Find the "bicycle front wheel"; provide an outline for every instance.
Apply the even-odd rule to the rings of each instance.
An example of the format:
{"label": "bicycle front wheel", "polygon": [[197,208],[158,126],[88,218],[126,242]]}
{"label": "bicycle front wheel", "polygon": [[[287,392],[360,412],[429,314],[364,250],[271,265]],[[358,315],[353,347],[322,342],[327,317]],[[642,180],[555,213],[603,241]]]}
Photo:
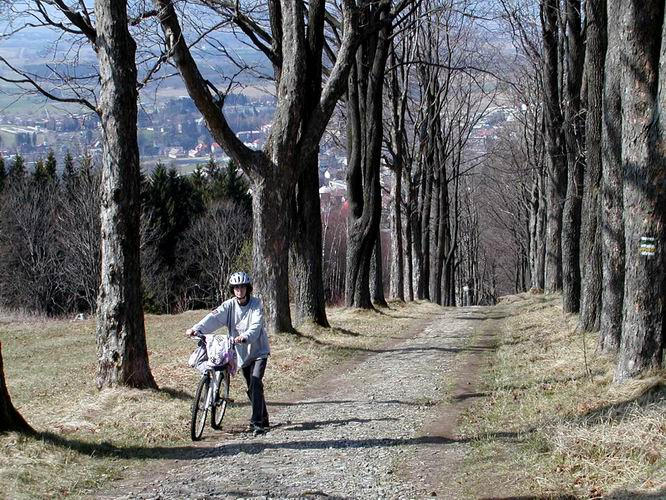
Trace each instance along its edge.
{"label": "bicycle front wheel", "polygon": [[200,440],[202,435],[205,424],[208,411],[206,403],[209,390],[210,380],[209,376],[202,377],[199,383],[192,406],[191,417],[191,437],[193,441]]}
{"label": "bicycle front wheel", "polygon": [[220,372],[221,375],[217,389],[217,393],[211,411],[211,426],[216,430],[221,428],[221,424],[225,414],[229,396],[230,386],[230,379],[228,371],[226,369]]}

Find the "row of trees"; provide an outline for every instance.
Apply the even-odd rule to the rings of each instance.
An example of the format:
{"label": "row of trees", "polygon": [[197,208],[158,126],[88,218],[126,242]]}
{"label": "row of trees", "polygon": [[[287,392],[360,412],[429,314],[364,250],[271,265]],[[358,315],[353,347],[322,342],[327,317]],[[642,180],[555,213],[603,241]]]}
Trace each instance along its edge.
{"label": "row of trees", "polygon": [[529,282],[532,287],[552,292],[562,290],[564,312],[580,312],[580,329],[599,332],[599,348],[619,355],[615,378],[619,381],[662,366],[663,357],[666,278],[664,267],[664,225],[666,221],[666,188],[663,180],[666,167],[663,115],[666,111],[663,39],[666,28],[663,1],[634,2],[630,0],[540,0],[501,0],[502,14],[515,35],[514,41],[521,60],[519,77],[514,87],[515,99],[524,105],[518,137],[504,142],[504,149],[521,184],[516,194],[524,201],[521,219],[528,222],[516,226],[527,244],[523,253],[529,263]]}

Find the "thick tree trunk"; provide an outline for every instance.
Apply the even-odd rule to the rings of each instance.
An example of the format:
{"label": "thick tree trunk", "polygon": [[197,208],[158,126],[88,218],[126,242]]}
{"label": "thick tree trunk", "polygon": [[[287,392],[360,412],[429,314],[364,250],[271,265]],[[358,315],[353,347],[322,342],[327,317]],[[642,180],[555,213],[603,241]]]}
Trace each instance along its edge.
{"label": "thick tree trunk", "polygon": [[348,117],[349,157],[347,179],[350,213],[349,217],[346,292],[346,304],[353,307],[372,308],[369,286],[370,264],[378,235],[381,212],[380,172],[381,146],[383,135],[382,109],[383,77],[388,54],[390,27],[388,20],[390,1],[382,0],[375,6],[367,6],[366,14],[381,23],[382,27],[376,36],[366,40],[357,59],[357,66],[350,71],[348,91]]}
{"label": "thick tree trunk", "polygon": [[663,284],[666,274],[663,245],[666,240],[666,141],[664,132],[666,108],[660,109],[658,95],[659,83],[664,84],[664,76],[659,75],[660,48],[663,38],[664,0],[645,0],[641,2],[627,2],[626,14],[621,17],[620,42],[620,68],[624,93],[622,104],[622,142],[623,196],[625,216],[625,278],[622,335],[615,381],[621,381],[635,377],[644,372],[661,368],[663,356],[663,319],[666,309]]}
{"label": "thick tree trunk", "polygon": [[325,309],[325,299],[323,283],[322,248],[321,209],[319,194],[318,159],[315,153],[310,159],[303,159],[309,163],[300,177],[296,188],[294,217],[292,221],[292,229],[289,233],[293,235],[290,250],[292,275],[296,284],[296,298],[297,323],[308,321],[324,327],[329,327]]}
{"label": "thick tree trunk", "polygon": [[598,331],[600,326],[602,283],[601,248],[601,179],[602,167],[601,144],[604,67],[607,43],[606,30],[606,0],[588,0],[586,4],[587,30],[586,52],[587,105],[585,138],[586,148],[586,169],[584,187],[583,212],[584,216],[581,239],[582,248],[581,257],[581,278],[582,284],[579,326],[582,331]]}
{"label": "thick tree trunk", "polygon": [[[347,100],[347,109],[348,163],[346,177],[348,198],[350,209],[348,221],[345,296],[345,305],[361,308],[372,308],[369,285],[370,261],[377,229],[373,225],[372,209],[374,205],[372,202],[374,185],[372,179],[365,176],[362,154],[364,131],[360,107],[362,102],[359,90],[361,76],[355,67],[350,70]],[[369,174],[374,177],[375,172],[371,170]]]}
{"label": "thick tree trunk", "polygon": [[608,39],[608,48],[606,56],[603,104],[602,141],[602,274],[602,306],[600,322],[599,348],[605,352],[616,352],[619,347],[621,335],[624,285],[624,242],[622,157],[622,100],[620,91],[621,77],[619,46],[619,19],[623,0],[608,0],[607,5]]}
{"label": "thick tree trunk", "polygon": [[99,103],[103,142],[101,209],[102,268],[97,313],[97,349],[98,361],[97,384],[99,388],[121,385],[142,388],[155,388],[156,384],[149,368],[142,305],[140,255],[140,169],[137,136],[137,100],[135,54],[136,45],[128,30],[128,21],[125,1],[100,0],[95,3],[97,30],[96,42],[101,84]]}
{"label": "thick tree trunk", "polygon": [[289,332],[293,331],[289,306],[289,293],[288,267],[289,251],[289,226],[287,218],[292,187],[278,175],[274,177],[252,183],[253,213],[253,261],[255,276],[255,287],[258,291],[266,310],[266,322],[273,332]]}
{"label": "thick tree trunk", "polygon": [[[293,275],[297,285],[296,292],[297,322],[307,321],[329,328],[325,307],[325,297],[323,281],[321,211],[319,192],[318,157],[319,147],[300,160],[305,166],[298,180],[295,197],[296,203],[292,234],[296,235],[292,240],[290,251]],[[320,102],[322,88],[322,54],[324,39],[324,14],[323,1],[319,0],[310,3],[308,19],[307,72],[306,103]],[[312,117],[312,108],[305,107],[303,119],[308,120]]]}
{"label": "thick tree trunk", "polygon": [[566,195],[567,170],[566,166],[564,137],[562,131],[563,120],[560,106],[561,102],[558,66],[558,50],[559,28],[558,24],[559,6],[558,0],[542,0],[541,12],[543,40],[543,61],[545,113],[545,131],[547,155],[548,159],[546,251],[545,274],[545,289],[549,292],[559,291],[562,287],[562,258],[561,247],[563,207]]}
{"label": "thick tree trunk", "polygon": [[35,433],[31,427],[14,407],[11,400],[7,387],[4,372],[4,368],[2,354],[2,345],[0,342],[0,433],[11,431],[15,431],[25,433]]}
{"label": "thick tree trunk", "polygon": [[581,104],[581,90],[584,65],[584,51],[581,24],[581,0],[566,0],[567,32],[567,74],[566,93],[567,97],[566,112],[566,140],[568,183],[563,215],[562,242],[563,308],[564,312],[574,313],[579,311],[581,282],[580,269],[580,245],[581,211],[584,177],[584,117]]}
{"label": "thick tree trunk", "polygon": [[[391,204],[390,219],[391,251],[390,296],[401,301],[405,301],[404,280],[404,258],[402,212],[402,178],[404,169],[406,144],[405,118],[408,93],[408,72],[396,64],[396,47],[391,45],[389,65],[393,68],[390,74],[391,104],[392,117],[391,146],[393,157],[393,167],[394,180],[390,194]],[[403,51],[402,58],[406,56],[403,44]]]}
{"label": "thick tree trunk", "polygon": [[372,299],[373,304],[380,307],[388,307],[385,297],[383,283],[383,276],[381,231],[379,231],[377,236],[373,253],[371,271]]}

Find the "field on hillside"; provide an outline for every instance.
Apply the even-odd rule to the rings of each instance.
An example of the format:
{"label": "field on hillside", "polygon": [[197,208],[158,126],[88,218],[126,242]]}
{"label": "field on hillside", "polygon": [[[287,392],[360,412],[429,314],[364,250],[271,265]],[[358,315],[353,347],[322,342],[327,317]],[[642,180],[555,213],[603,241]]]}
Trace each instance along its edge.
{"label": "field on hillside", "polygon": [[[620,385],[612,384],[615,358],[596,352],[597,333],[581,333],[576,330],[577,315],[564,315],[561,306],[561,295],[522,295],[505,297],[501,304],[511,308],[513,315],[507,317],[504,331],[498,333],[494,362],[485,373],[485,395],[465,413],[461,434],[473,440],[473,452],[467,457],[466,470],[484,478],[483,484],[506,484],[526,495],[546,496],[571,495],[577,498],[666,498],[666,371]],[[478,493],[471,484],[470,496]]]}
{"label": "field on hillside", "polygon": [[[170,459],[186,459],[196,452],[189,438],[190,406],[198,374],[186,364],[195,342],[184,337],[183,332],[202,317],[207,311],[195,311],[173,316],[146,315],[146,326],[151,368],[160,390],[154,391],[117,389],[98,392],[95,386],[96,356],[94,321],[49,320],[0,314],[0,339],[8,388],[14,404],[30,424],[40,433],[36,439],[13,433],[0,436],[0,498],[60,498],[64,496],[79,496],[92,489],[101,488],[111,480],[139,473],[142,466]],[[375,312],[332,309],[328,311],[332,329],[301,326],[298,335],[282,334],[271,337],[271,354],[265,380],[268,407],[278,406],[302,389],[306,381],[336,369],[344,362],[394,338],[398,338],[417,321],[433,317],[442,309],[426,302],[404,304],[391,303],[390,308]],[[237,375],[232,381],[232,396],[238,401],[225,418],[223,429],[242,429],[249,417],[242,375]],[[214,433],[207,427],[204,436]]]}
{"label": "field on hillside", "polygon": [[[463,414],[458,429],[461,443],[469,443],[461,476],[466,498],[486,497],[489,491],[516,491],[525,496],[591,498],[666,498],[666,372],[617,386],[612,383],[614,358],[596,352],[596,334],[576,332],[576,316],[562,314],[560,295],[523,295],[506,297],[497,308],[505,313],[504,328],[495,334],[496,348],[474,401]],[[0,314],[0,338],[7,382],[14,404],[39,433],[36,439],[12,433],[0,436],[0,498],[43,498],[78,497],[109,485],[111,481],[153,469],[164,461],[193,458],[196,451],[189,439],[190,404],[198,375],[185,364],[194,344],[181,333],[206,313],[197,311],[171,316],[145,316],[152,371],[160,388],[156,391],[120,390],[97,391],[94,383],[96,366],[94,321],[50,320]],[[405,330],[437,315],[442,308],[426,302],[392,305],[390,309],[373,312],[329,309],[330,330],[304,326],[297,335],[282,334],[271,337],[272,353],[265,379],[269,409],[293,401],[313,377],[324,377],[381,344],[406,337]],[[244,383],[239,375],[232,382],[232,395],[239,402],[231,409],[217,438],[224,439],[224,432],[241,430],[250,412],[244,397]],[[207,428],[204,437],[215,432]]]}

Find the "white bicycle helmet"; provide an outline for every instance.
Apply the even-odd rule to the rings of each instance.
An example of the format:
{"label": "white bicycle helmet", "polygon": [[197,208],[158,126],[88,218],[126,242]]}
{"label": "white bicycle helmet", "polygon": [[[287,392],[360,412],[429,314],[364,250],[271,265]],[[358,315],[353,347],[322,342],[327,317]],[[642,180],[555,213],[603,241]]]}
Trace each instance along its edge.
{"label": "white bicycle helmet", "polygon": [[247,273],[240,271],[242,272],[236,272],[231,275],[229,280],[229,284],[231,287],[239,285],[251,285],[252,281],[250,277]]}

